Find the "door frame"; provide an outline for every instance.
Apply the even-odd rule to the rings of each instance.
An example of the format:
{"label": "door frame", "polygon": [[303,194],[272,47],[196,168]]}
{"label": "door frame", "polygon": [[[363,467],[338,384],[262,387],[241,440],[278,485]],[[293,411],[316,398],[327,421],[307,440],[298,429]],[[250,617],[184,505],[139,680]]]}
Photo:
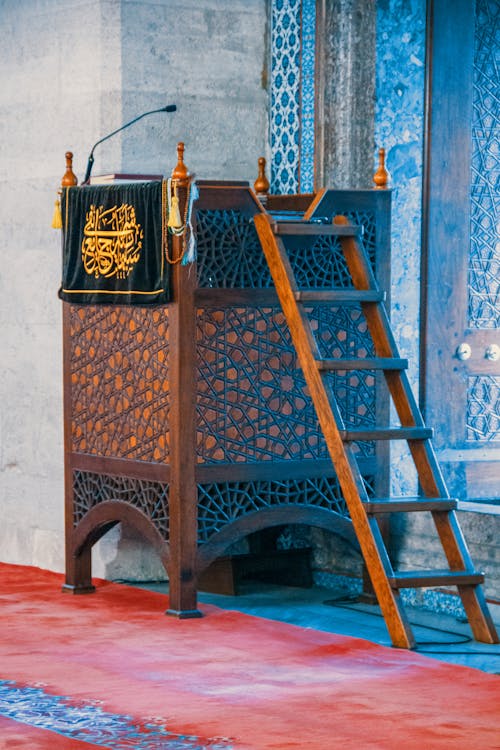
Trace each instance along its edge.
{"label": "door frame", "polygon": [[[479,362],[478,355],[498,329],[467,329],[467,300],[465,294],[454,294],[454,289],[466,289],[468,280],[468,266],[470,247],[470,182],[472,147],[471,130],[462,126],[465,121],[472,122],[473,104],[472,80],[474,58],[475,0],[456,0],[451,15],[448,0],[428,0],[426,59],[421,282],[420,401],[422,410],[429,424],[435,428],[435,442],[439,457],[444,450],[459,471],[460,455],[459,435],[464,433],[464,414],[450,403],[450,391],[442,377],[443,366],[452,368],[463,381],[481,364],[481,373],[493,372],[493,363]],[[461,363],[455,354],[460,342],[471,342],[476,359]],[[480,458],[486,443],[479,442],[466,451],[473,451]],[[500,450],[489,448],[490,461],[498,460]],[[484,501],[489,513],[500,509]],[[472,470],[481,473],[481,461]],[[456,315],[449,315],[451,302]],[[466,503],[479,510],[479,504]]]}

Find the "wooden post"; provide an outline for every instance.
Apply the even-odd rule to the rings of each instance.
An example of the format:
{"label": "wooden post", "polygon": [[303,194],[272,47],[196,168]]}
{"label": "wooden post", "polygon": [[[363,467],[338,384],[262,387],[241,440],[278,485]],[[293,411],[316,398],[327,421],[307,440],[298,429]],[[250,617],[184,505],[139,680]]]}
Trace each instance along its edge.
{"label": "wooden post", "polygon": [[[171,380],[169,516],[170,561],[168,569],[169,575],[169,606],[167,614],[180,618],[200,617],[201,613],[197,610],[196,570],[197,540],[197,512],[198,500],[195,473],[196,437],[196,341],[194,292],[197,284],[194,264],[184,265],[180,262],[184,249],[186,229],[182,235],[172,235],[172,301],[169,308],[170,346],[169,368]],[[178,162],[172,173],[172,180],[176,182],[181,217],[185,221],[191,178],[183,159],[184,145],[181,141],[177,146]]]}
{"label": "wooden post", "polygon": [[[65,490],[65,580],[63,591],[73,593],[92,593],[96,588],[92,585],[91,572],[91,547],[87,546],[81,550],[75,550],[73,541],[74,531],[73,509],[74,505],[73,472],[70,459],[71,453],[71,401],[69,328],[68,304],[63,302],[63,341],[64,417],[64,434],[65,456],[64,460]],[[75,186],[79,183],[72,169],[73,161],[73,153],[69,151],[65,152],[66,170],[61,180],[61,189]],[[62,241],[64,244],[64,232],[65,228],[63,223],[62,228]]]}
{"label": "wooden post", "polygon": [[264,157],[259,157],[258,162],[258,174],[257,178],[254,183],[253,187],[255,192],[261,201],[262,202],[266,200],[270,188],[270,184],[265,172],[266,161]]}
{"label": "wooden post", "polygon": [[373,181],[375,184],[375,189],[387,189],[390,175],[386,168],[385,163],[385,148],[380,148],[378,152],[378,168],[373,177]]}
{"label": "wooden post", "polygon": [[66,170],[61,182],[61,187],[69,187],[77,185],[78,181],[76,176],[73,171],[72,167],[73,161],[73,153],[69,151],[65,152],[66,166]]}

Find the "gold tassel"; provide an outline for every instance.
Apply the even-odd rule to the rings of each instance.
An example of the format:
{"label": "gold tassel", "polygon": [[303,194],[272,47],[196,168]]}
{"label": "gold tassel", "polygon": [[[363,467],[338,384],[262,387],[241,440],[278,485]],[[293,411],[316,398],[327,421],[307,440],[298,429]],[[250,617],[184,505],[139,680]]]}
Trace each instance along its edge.
{"label": "gold tassel", "polygon": [[62,221],[61,208],[59,199],[56,199],[54,207],[54,210],[52,222],[52,228],[57,229],[62,229]]}
{"label": "gold tassel", "polygon": [[182,222],[180,214],[179,205],[179,201],[177,195],[174,195],[171,200],[171,206],[167,226],[171,228],[177,229],[182,227]]}

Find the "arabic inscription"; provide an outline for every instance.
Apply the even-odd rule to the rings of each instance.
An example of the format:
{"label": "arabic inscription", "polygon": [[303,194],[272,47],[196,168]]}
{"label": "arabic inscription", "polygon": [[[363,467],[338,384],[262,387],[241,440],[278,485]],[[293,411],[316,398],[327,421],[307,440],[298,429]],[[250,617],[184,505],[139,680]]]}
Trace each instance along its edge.
{"label": "arabic inscription", "polygon": [[106,210],[101,206],[91,205],[87,214],[83,232],[84,236],[82,244],[82,258],[85,270],[87,274],[105,278],[117,277],[119,279],[127,278],[139,259],[144,234],[141,226],[137,222],[134,207],[127,204],[123,204]]}

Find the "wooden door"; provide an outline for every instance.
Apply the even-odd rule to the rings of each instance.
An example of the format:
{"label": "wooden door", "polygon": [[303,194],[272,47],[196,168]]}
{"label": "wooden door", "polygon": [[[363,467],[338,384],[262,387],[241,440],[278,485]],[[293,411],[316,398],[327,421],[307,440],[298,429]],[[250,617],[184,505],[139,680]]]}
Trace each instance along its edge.
{"label": "wooden door", "polygon": [[424,323],[423,406],[428,424],[434,427],[439,458],[452,494],[463,500],[499,503],[500,493],[500,84],[500,0],[430,0],[429,16],[427,137],[425,186],[423,296]]}

